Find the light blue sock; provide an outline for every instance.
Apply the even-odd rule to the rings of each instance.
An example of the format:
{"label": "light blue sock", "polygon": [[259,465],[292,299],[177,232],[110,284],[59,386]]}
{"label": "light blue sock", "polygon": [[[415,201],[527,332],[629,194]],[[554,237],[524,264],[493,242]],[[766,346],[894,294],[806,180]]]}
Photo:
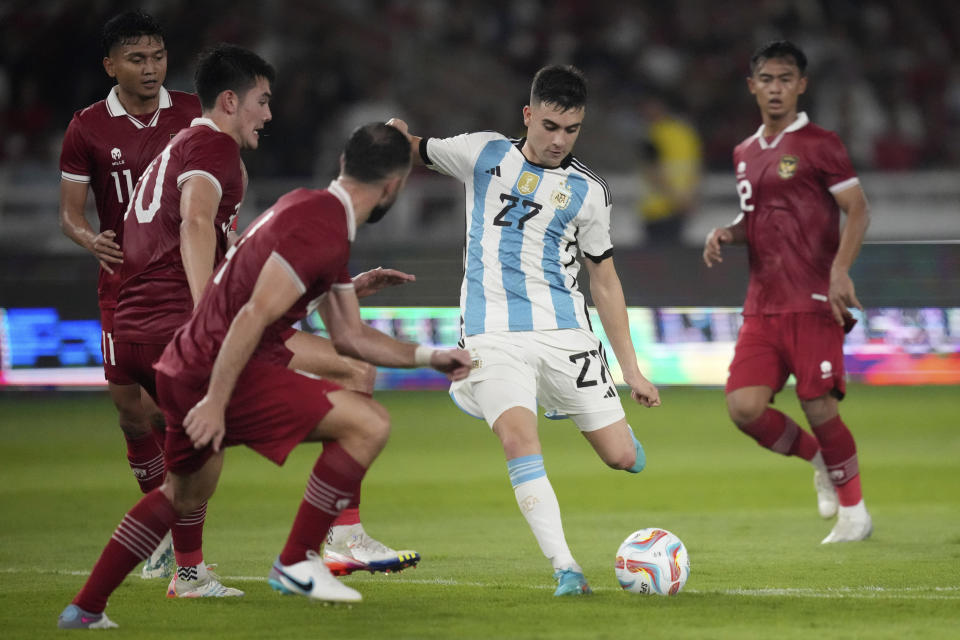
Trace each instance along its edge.
{"label": "light blue sock", "polygon": [[632,428],[628,424],[628,428],[635,447],[636,456],[634,465],[625,470],[630,473],[638,473],[644,470],[646,462],[645,453],[643,447],[634,434]]}

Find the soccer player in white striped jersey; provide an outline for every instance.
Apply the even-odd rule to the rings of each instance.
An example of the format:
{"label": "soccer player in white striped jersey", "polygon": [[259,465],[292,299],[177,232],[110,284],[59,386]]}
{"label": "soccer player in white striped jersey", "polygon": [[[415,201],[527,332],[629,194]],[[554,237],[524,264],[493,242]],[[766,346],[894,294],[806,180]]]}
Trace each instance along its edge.
{"label": "soccer player in white striped jersey", "polygon": [[606,183],[571,153],[584,121],[587,87],[582,73],[573,66],[549,66],[538,71],[533,80],[529,104],[522,109],[527,136],[516,141],[494,132],[471,133],[448,138],[422,138],[409,134],[406,122],[395,119],[388,122],[410,137],[414,162],[461,180],[465,186],[466,241],[461,299],[462,345],[471,352],[473,369],[468,379],[453,384],[449,392],[458,406],[471,415],[485,419],[502,443],[517,502],[545,556],[552,562],[557,596],[590,594],[590,587],[565,540],[558,501],[545,472],[538,432],[538,402],[548,417],[570,417],[604,462],[612,468],[637,473],[646,465],[643,448],[633,435],[609,372],[603,348],[591,329],[584,299],[577,286],[580,253],[590,278],[590,293],[634,400],[648,407],[660,405],[659,391],[640,372],[630,334],[623,291],[613,263],[609,228],[611,201]]}

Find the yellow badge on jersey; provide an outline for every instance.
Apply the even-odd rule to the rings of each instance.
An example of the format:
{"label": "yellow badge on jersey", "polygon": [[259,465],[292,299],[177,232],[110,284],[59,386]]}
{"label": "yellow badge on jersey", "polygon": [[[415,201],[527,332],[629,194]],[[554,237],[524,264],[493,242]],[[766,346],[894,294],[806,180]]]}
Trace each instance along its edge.
{"label": "yellow badge on jersey", "polygon": [[537,189],[540,179],[536,174],[528,171],[523,171],[520,175],[516,184],[516,187],[519,192],[524,195],[528,195],[532,193]]}
{"label": "yellow badge on jersey", "polygon": [[563,210],[569,205],[572,199],[572,192],[565,180],[558,188],[557,190],[553,191],[550,197],[550,202],[556,210]]}
{"label": "yellow badge on jersey", "polygon": [[780,158],[778,169],[778,175],[783,179],[789,179],[795,176],[797,169],[799,160],[796,156],[790,155],[785,155]]}

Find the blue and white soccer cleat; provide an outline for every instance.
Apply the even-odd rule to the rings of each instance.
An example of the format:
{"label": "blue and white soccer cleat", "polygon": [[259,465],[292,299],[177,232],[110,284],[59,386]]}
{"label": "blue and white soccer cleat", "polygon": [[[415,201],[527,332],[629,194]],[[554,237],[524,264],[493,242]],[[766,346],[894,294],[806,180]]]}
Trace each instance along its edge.
{"label": "blue and white soccer cleat", "polygon": [[416,565],[420,560],[420,555],[417,551],[407,550],[397,551],[383,544],[366,534],[361,524],[331,527],[323,551],[323,561],[335,576],[347,575],[356,571],[382,572],[386,573],[397,572]]}
{"label": "blue and white soccer cleat", "polygon": [[69,604],[58,617],[58,628],[65,629],[103,629],[118,628],[118,625],[109,619],[104,613],[94,614],[82,609],[74,604]]}
{"label": "blue and white soccer cleat", "polygon": [[334,577],[316,552],[308,551],[306,560],[286,566],[281,564],[279,559],[274,563],[268,575],[268,582],[272,588],[284,595],[300,595],[321,601],[349,603],[359,602],[363,599],[360,593],[343,584]]}
{"label": "blue and white soccer cleat", "polygon": [[570,596],[591,595],[592,591],[583,574],[571,569],[558,570],[554,574],[554,578],[559,583],[553,596]]}

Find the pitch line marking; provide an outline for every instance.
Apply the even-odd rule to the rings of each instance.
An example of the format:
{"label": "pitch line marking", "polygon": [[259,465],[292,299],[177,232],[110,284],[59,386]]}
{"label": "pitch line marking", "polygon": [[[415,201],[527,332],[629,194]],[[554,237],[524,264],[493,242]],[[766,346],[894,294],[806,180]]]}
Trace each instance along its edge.
{"label": "pitch line marking", "polygon": [[[710,590],[684,589],[685,593],[704,595],[718,595],[740,597],[783,597],[818,598],[893,599],[941,600],[960,600],[960,586],[903,587],[860,586],[852,587],[805,588],[801,587],[783,588],[761,588],[751,589],[745,588]],[[499,588],[508,587],[541,590],[554,590],[554,585],[517,585],[464,581],[449,578],[415,579],[396,576],[385,576],[389,579],[404,584],[416,584],[484,588]],[[89,576],[91,571],[2,568],[0,574],[31,574],[50,575]],[[222,581],[251,582],[265,582],[266,576],[222,576]],[[614,587],[601,586],[593,587],[593,591],[620,591]]]}

